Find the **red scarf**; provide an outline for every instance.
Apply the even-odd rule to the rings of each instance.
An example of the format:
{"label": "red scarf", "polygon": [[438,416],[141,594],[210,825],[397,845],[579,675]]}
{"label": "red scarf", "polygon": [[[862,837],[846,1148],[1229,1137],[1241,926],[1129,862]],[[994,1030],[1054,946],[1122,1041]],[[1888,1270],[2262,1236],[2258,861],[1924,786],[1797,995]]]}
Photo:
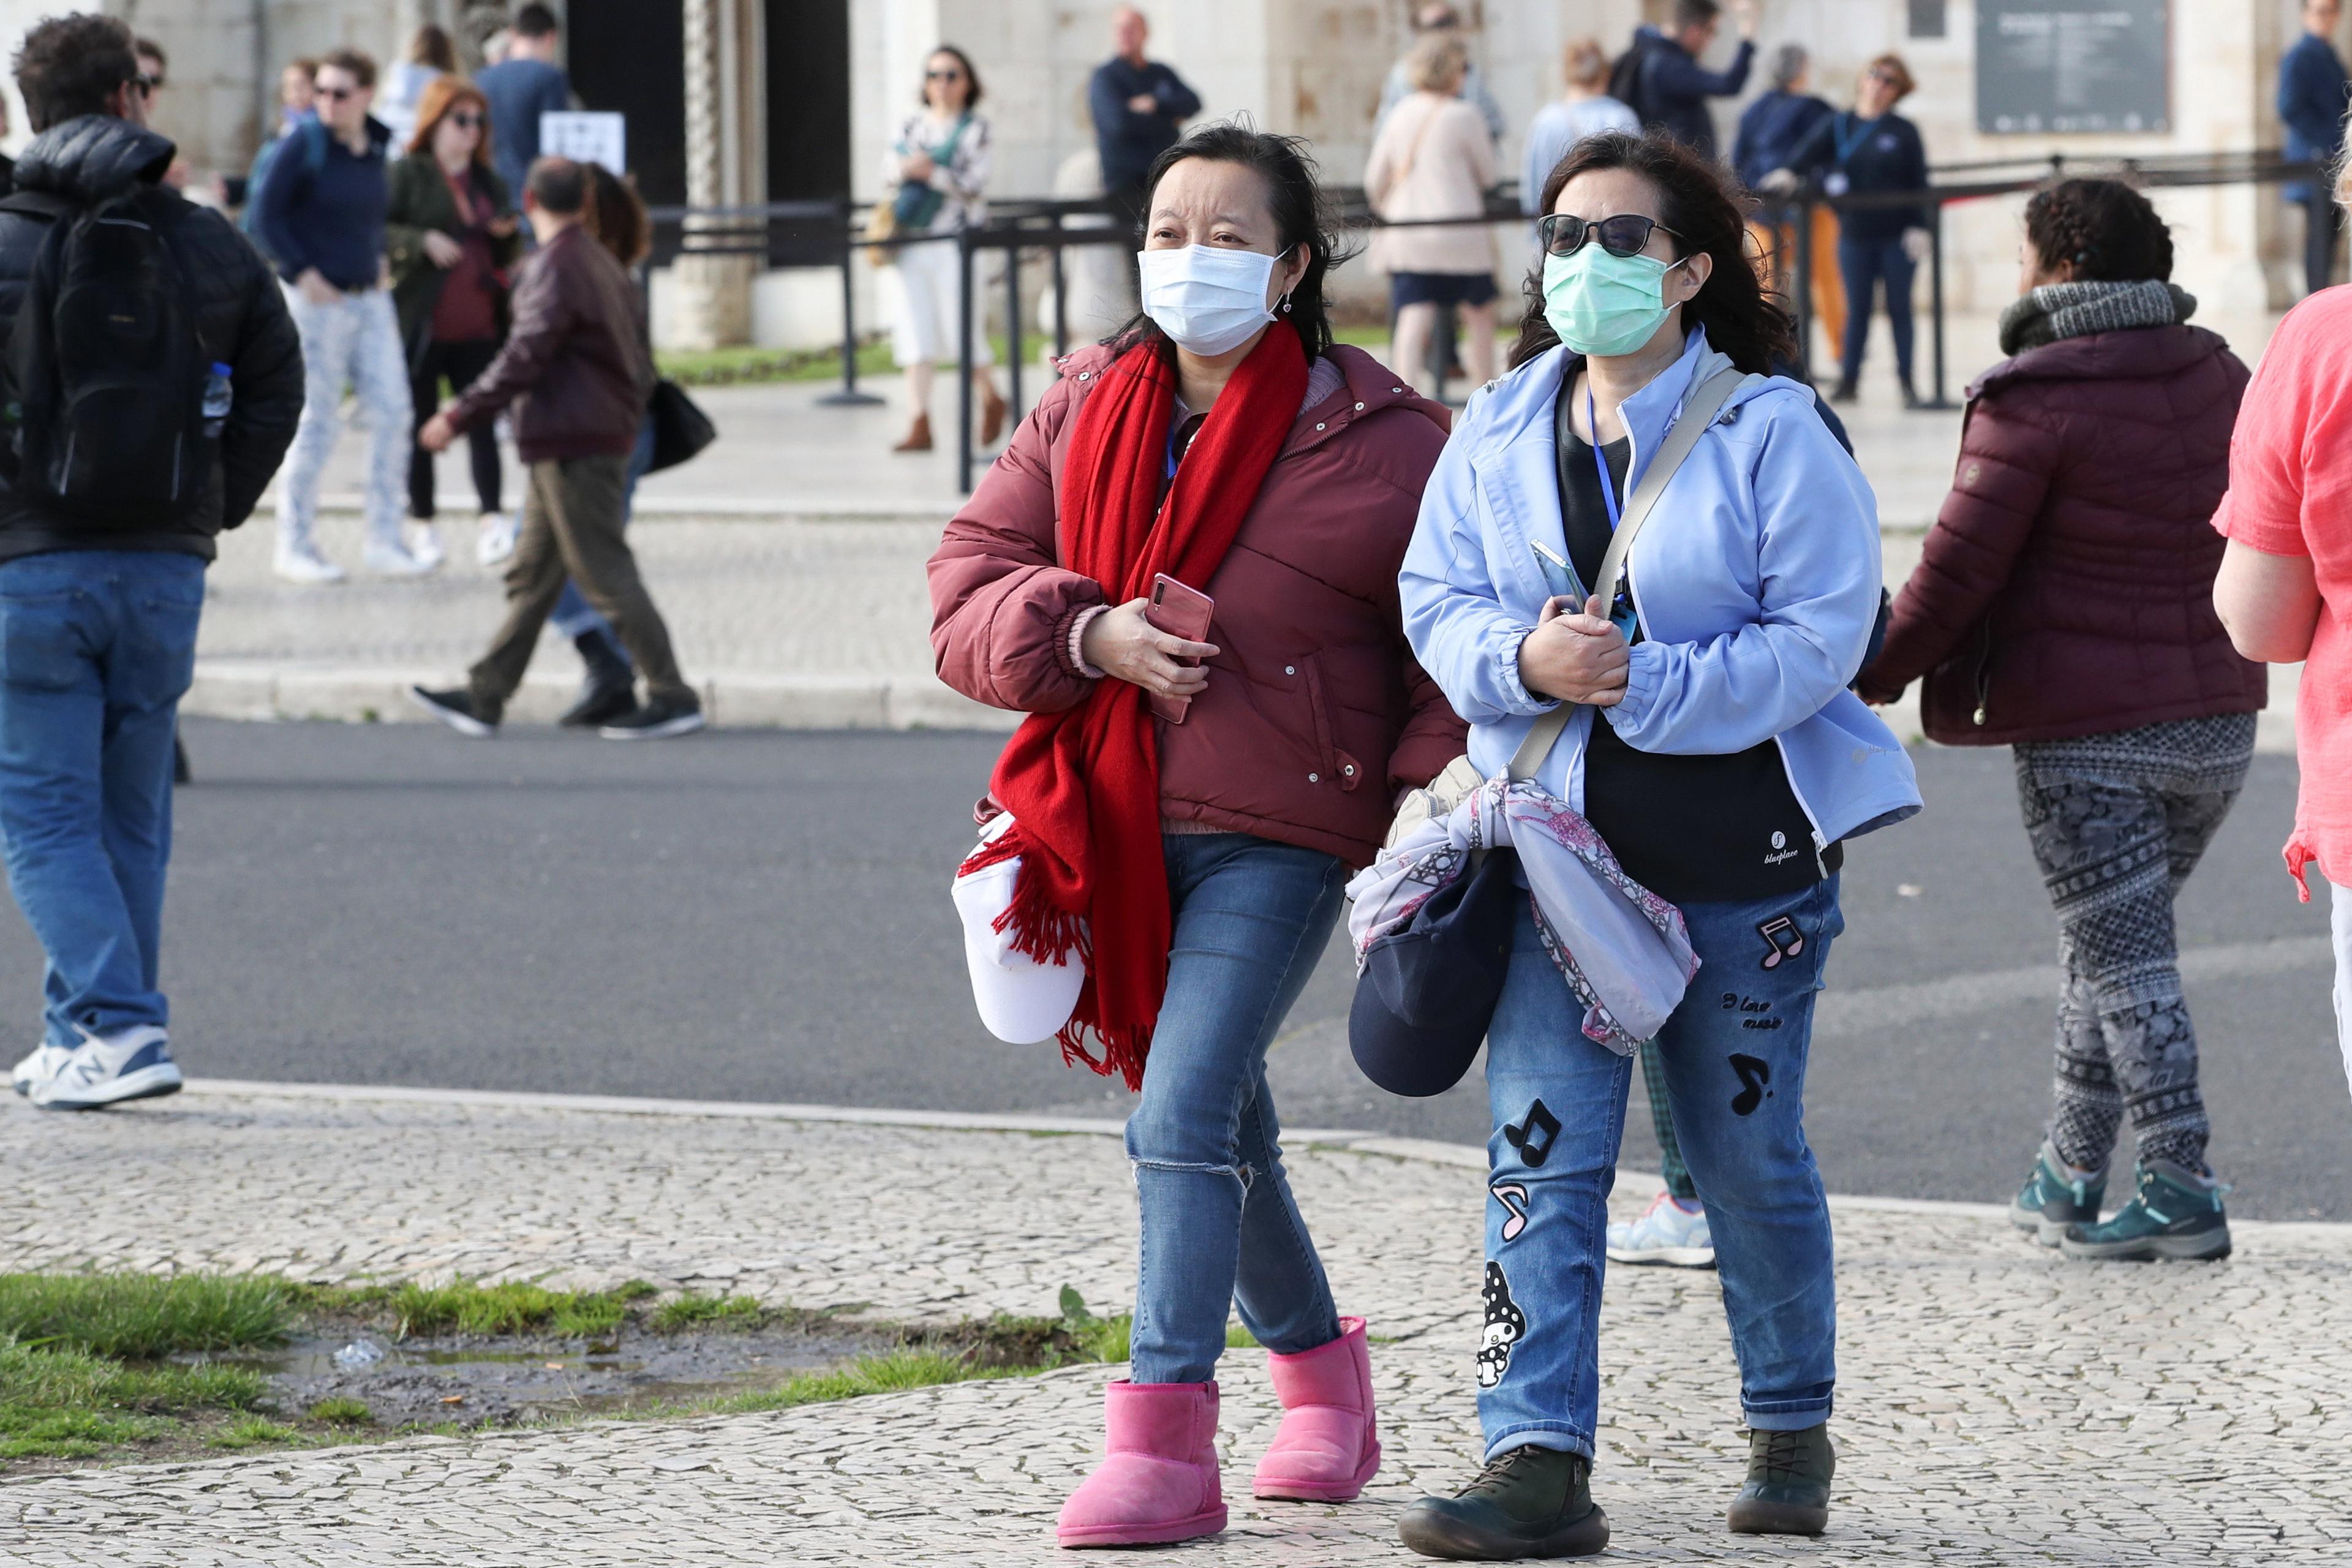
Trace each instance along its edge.
{"label": "red scarf", "polygon": [[[1143,689],[1116,678],[1101,679],[1086,700],[1066,712],[1030,714],[1009,742],[994,771],[991,791],[1017,824],[988,849],[987,860],[1023,856],[1013,900],[1000,923],[1015,934],[1015,949],[1047,963],[1076,950],[1088,973],[1073,1017],[1058,1034],[1065,1058],[1138,1087],[1163,994],[1173,928],[1161,839],[1158,736]],[[1239,366],[1208,413],[1161,504],[1177,376],[1157,343],[1138,344],[1108,369],[1079,415],[1059,490],[1066,567],[1098,583],[1114,606],[1145,596],[1158,573],[1203,589],[1216,574],[1289,434],[1307,389],[1307,363],[1295,327],[1277,320]]]}

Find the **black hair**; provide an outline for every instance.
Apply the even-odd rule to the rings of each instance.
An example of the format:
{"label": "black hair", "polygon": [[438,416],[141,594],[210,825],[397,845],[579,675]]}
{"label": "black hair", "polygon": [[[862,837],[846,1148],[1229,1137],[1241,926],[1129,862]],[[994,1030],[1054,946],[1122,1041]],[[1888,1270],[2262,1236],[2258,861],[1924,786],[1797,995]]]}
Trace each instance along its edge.
{"label": "black hair", "polygon": [[1675,0],[1674,10],[1674,27],[1678,31],[1716,22],[1720,15],[1721,7],[1717,0]]}
{"label": "black hair", "polygon": [[[1792,319],[1788,310],[1766,291],[1748,249],[1743,195],[1720,166],[1668,134],[1651,131],[1638,135],[1621,132],[1601,133],[1580,140],[1545,181],[1538,212],[1551,212],[1564,185],[1580,174],[1620,168],[1640,176],[1659,194],[1658,223],[1669,231],[1677,258],[1703,251],[1712,258],[1712,269],[1696,294],[1681,305],[1684,325],[1705,327],[1710,345],[1744,372],[1771,374],[1776,362],[1794,362],[1796,353]],[[1545,315],[1540,258],[1525,282],[1527,308],[1509,363],[1514,369],[1559,343],[1559,336]]]}
{"label": "black hair", "polygon": [[84,12],[40,21],[26,34],[14,58],[13,70],[26,108],[30,129],[37,134],[55,124],[81,115],[111,113],[109,101],[117,89],[141,76],[131,29],[120,19]]}
{"label": "black hair", "polygon": [[2168,229],[2143,193],[2113,179],[2073,178],[2043,187],[2028,202],[2024,216],[2026,232],[2045,272],[2071,260],[2076,280],[2169,280],[2175,257]]}
{"label": "black hair", "polygon": [[[1328,272],[1353,253],[1343,250],[1339,228],[1305,139],[1258,131],[1238,120],[1208,124],[1183,138],[1155,159],[1145,179],[1143,208],[1148,227],[1151,195],[1173,166],[1192,159],[1236,163],[1255,171],[1265,182],[1280,244],[1277,261],[1304,245],[1309,253],[1307,268],[1290,293],[1287,319],[1296,326],[1309,362],[1326,353],[1334,341],[1324,289]],[[1140,312],[1105,342],[1122,351],[1144,342],[1165,342],[1164,334]]]}
{"label": "black hair", "polygon": [[550,5],[532,0],[517,10],[511,26],[512,31],[520,37],[536,39],[556,34],[560,28],[557,19]]}
{"label": "black hair", "polygon": [[[927,73],[929,58],[944,53],[954,58],[961,67],[968,85],[968,93],[964,106],[967,111],[976,109],[982,100],[982,93],[981,80],[969,56],[958,47],[943,43],[934,47],[925,57]],[[918,102],[928,106],[928,75],[925,82],[919,87]]]}
{"label": "black hair", "polygon": [[537,206],[553,216],[565,216],[584,213],[587,205],[588,176],[583,165],[571,159],[544,155],[530,164],[526,178],[526,191]]}

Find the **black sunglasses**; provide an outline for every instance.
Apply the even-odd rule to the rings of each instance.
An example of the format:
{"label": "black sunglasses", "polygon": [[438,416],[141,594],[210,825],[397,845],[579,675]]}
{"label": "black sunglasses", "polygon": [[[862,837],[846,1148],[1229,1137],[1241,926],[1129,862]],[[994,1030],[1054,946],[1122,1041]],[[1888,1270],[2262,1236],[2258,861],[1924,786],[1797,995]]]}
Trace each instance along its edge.
{"label": "black sunglasses", "polygon": [[960,68],[950,68],[940,70],[929,70],[926,72],[926,79],[931,80],[944,80],[950,81],[963,79],[963,73]]}
{"label": "black sunglasses", "polygon": [[451,123],[461,129],[476,129],[485,123],[483,117],[475,113],[454,112],[447,117]]}
{"label": "black sunglasses", "polygon": [[1654,230],[1679,238],[1679,234],[1644,215],[1620,215],[1591,222],[1574,215],[1550,214],[1538,220],[1538,234],[1544,249],[1550,255],[1564,257],[1574,255],[1590,240],[1597,238],[1607,254],[1620,258],[1634,257],[1645,248]]}
{"label": "black sunglasses", "polygon": [[340,100],[355,97],[359,89],[354,88],[341,87],[320,87],[315,89],[316,96],[336,100]]}

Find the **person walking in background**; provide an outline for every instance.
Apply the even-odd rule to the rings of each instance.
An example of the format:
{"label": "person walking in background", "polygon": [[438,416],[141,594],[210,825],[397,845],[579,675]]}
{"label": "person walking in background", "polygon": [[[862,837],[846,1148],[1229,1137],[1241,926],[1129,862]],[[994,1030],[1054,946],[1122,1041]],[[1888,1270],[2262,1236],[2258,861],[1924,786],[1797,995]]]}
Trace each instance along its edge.
{"label": "person walking in background", "polygon": [[[409,371],[413,423],[418,430],[438,402],[443,381],[459,394],[488,367],[503,340],[509,310],[505,274],[521,250],[509,189],[491,165],[492,137],[487,101],[478,89],[452,73],[433,79],[418,106],[405,156],[390,170],[385,230],[394,305]],[[434,455],[415,444],[408,470],[409,515],[414,521],[411,552],[434,565],[445,557],[437,529]],[[501,463],[496,432],[487,424],[467,433],[482,536],[511,528],[503,514]]]}
{"label": "person walking in background", "polygon": [[[977,111],[982,89],[968,55],[944,44],[928,57],[920,96],[922,109],[899,123],[884,163],[896,236],[951,236],[985,222],[984,189],[991,170],[991,127]],[[901,304],[893,331],[894,357],[905,373],[910,426],[894,452],[927,452],[934,447],[929,414],[936,364],[961,363],[962,310],[959,246],[943,242],[898,246],[887,253],[900,287]],[[981,445],[992,445],[1003,432],[1008,408],[993,383],[992,347],[984,331],[974,331],[971,372],[982,412]]]}
{"label": "person walking in background", "polygon": [[1496,341],[1494,258],[1490,237],[1481,222],[1486,191],[1497,177],[1495,147],[1476,110],[1458,96],[1467,51],[1457,36],[1440,30],[1422,38],[1410,60],[1417,91],[1390,116],[1371,151],[1365,175],[1366,193],[1376,214],[1390,223],[1467,216],[1469,224],[1375,229],[1372,264],[1389,274],[1394,326],[1391,363],[1428,396],[1443,389],[1424,386],[1428,349],[1441,312],[1460,311],[1465,327],[1465,367],[1473,383],[1482,384],[1494,375]]}
{"label": "person walking in background", "polygon": [[[0,205],[0,333],[19,350],[0,365],[0,400],[22,412],[0,475],[0,840],[15,900],[47,955],[41,1044],[13,1070],[13,1086],[43,1109],[82,1110],[174,1091],[181,1084],[159,973],[162,917],[171,837],[175,709],[190,684],[205,574],[219,533],[248,517],[293,436],[304,397],[299,342],[268,267],[221,214],[194,206],[158,183],[175,149],[143,124],[148,95],[128,28],[120,19],[85,14],[44,19],[24,35],[13,68],[35,136],[17,163],[18,190]],[[90,313],[126,299],[158,312],[148,279],[118,269],[158,258],[95,251],[72,226],[99,203],[122,203],[149,226],[133,244],[163,247],[172,258],[185,342],[122,341]],[[61,249],[68,266],[91,268],[108,306],[35,279],[37,259]],[[101,376],[103,417],[78,409],[71,393]],[[174,456],[195,452],[194,483],[173,485]],[[64,452],[68,482],[55,483],[46,454]],[[64,331],[76,333],[76,364],[56,353]]]}
{"label": "person walking in background", "polygon": [[1570,39],[1562,51],[1562,68],[1565,88],[1561,97],[1539,109],[1530,123],[1525,144],[1520,184],[1521,209],[1533,218],[1541,212],[1541,190],[1550,172],[1584,137],[1611,132],[1637,132],[1640,120],[1630,107],[1606,93],[1611,65],[1598,39],[1588,36]]}
{"label": "person walking in background", "polygon": [[[1805,170],[1820,169],[1822,192],[1832,197],[1927,191],[1928,181],[1924,145],[1916,126],[1893,110],[1916,85],[1900,57],[1885,53],[1867,64],[1857,84],[1855,108],[1822,120],[1767,181],[1776,195],[1797,189]],[[1903,205],[1848,208],[1842,217],[1837,256],[1848,305],[1840,379],[1832,394],[1832,402],[1853,401],[1866,348],[1874,290],[1882,289],[1893,340],[1900,395],[1906,409],[1919,405],[1913,380],[1913,289],[1916,265],[1927,257],[1934,239],[1927,205]]]}
{"label": "person walking in background", "polygon": [[544,158],[533,165],[525,187],[526,214],[540,241],[514,291],[510,335],[488,370],[425,425],[418,439],[434,452],[512,403],[516,446],[530,471],[524,525],[506,576],[507,617],[464,687],[440,690],[413,688],[414,700],[462,733],[480,739],[494,735],[508,701],[522,681],[541,633],[571,576],[616,631],[648,683],[646,704],[598,728],[606,739],[654,739],[686,734],[705,725],[699,699],[679,672],[663,619],[646,591],[623,532],[630,464],[655,379],[640,296],[618,261],[585,227],[592,183],[584,167],[568,159]]}
{"label": "person walking in background", "polygon": [[1130,226],[1140,229],[1144,180],[1157,159],[1177,141],[1182,122],[1201,113],[1202,100],[1169,65],[1148,58],[1149,23],[1139,8],[1122,4],[1112,16],[1113,57],[1097,68],[1090,79],[1088,99],[1105,194],[1124,212]]}
{"label": "person walking in background", "polygon": [[[2019,299],[2000,317],[2000,347],[2011,356],[1971,386],[1956,483],[1895,605],[1885,647],[1857,683],[1865,700],[1887,703],[1922,677],[1927,734],[1944,745],[2012,745],[2025,827],[2060,921],[2061,988],[2053,1111],[2039,1156],[2011,1211],[2016,1224],[2075,1258],[2221,1258],[2231,1249],[2221,1190],[2208,1163],[2197,1045],[2179,973],[2173,905],[2245,781],[2267,685],[2263,669],[2238,656],[2211,605],[2223,544],[2207,526],[2227,487],[2230,437],[2249,374],[2219,335],[2185,323],[2196,300],[2170,282],[2174,247],[2147,198],[2119,182],[2074,179],[2045,188],[2026,207]],[[2135,1195],[2100,1224],[2116,1136],[2127,1121],[2137,1148]]]}
{"label": "person walking in background", "polygon": [[[1810,92],[1810,56],[1801,44],[1782,45],[1772,57],[1772,87],[1742,113],[1734,144],[1733,168],[1743,184],[1759,193],[1775,190],[1772,176],[1786,168],[1802,180],[1818,180],[1825,170],[1798,164],[1799,151],[1835,111],[1829,103]],[[1799,222],[1810,222],[1810,306],[1832,346],[1843,345],[1846,302],[1836,258],[1840,227],[1835,210],[1822,203],[1776,212],[1768,199],[1765,212],[1773,221],[1750,220],[1749,227],[1762,256],[1769,258],[1784,294],[1793,285]],[[1793,187],[1777,188],[1784,197]]]}
{"label": "person walking in background", "polygon": [[[2228,490],[2211,521],[2228,542],[2215,582],[2214,606],[2240,654],[2265,663],[2304,663],[2294,713],[2299,784],[2294,825],[2283,854],[2303,900],[2309,901],[2308,870],[2315,863],[2331,888],[2335,1015],[2347,1079],[2352,1081],[2352,526],[2343,499],[2352,495],[2352,288],[2329,288],[2308,296],[2279,321],[2245,394],[2231,445]],[[2352,166],[2338,166],[2331,192],[2339,208],[2352,206]]]}
{"label": "person walking in background", "polygon": [[405,148],[414,141],[426,89],[436,81],[459,72],[455,43],[446,29],[429,23],[419,27],[412,38],[405,58],[390,68],[375,111],[392,132],[394,144]]}
{"label": "person walking in background", "polygon": [[[1066,1548],[1176,1542],[1223,1529],[1216,1373],[1233,1310],[1264,1347],[1284,1415],[1252,1481],[1257,1497],[1347,1502],[1369,1482],[1381,1460],[1364,1320],[1341,1315],[1285,1174],[1266,1049],[1328,946],[1349,868],[1374,858],[1401,788],[1423,786],[1460,751],[1464,730],[1407,651],[1395,602],[1396,571],[1446,417],[1362,351],[1333,344],[1324,290],[1338,237],[1299,142],[1229,124],[1207,127],[1170,150],[1151,171],[1141,324],[1107,344],[1076,353],[948,530],[929,567],[940,678],[975,700],[1028,714],[992,775],[982,858],[1021,854],[1010,916],[1024,940],[1085,966],[1088,983],[1061,1036],[1066,1054],[1141,1089],[1125,1133],[1142,1222],[1130,1373],[1105,1391],[1106,1458],[1062,1506],[1056,1535]],[[1146,597],[1161,572],[1216,601],[1206,638],[1181,639],[1153,628]]]}
{"label": "person walking in background", "polygon": [[306,57],[292,61],[280,70],[278,81],[279,110],[278,120],[254,157],[242,194],[240,226],[268,254],[254,226],[258,206],[255,198],[277,154],[304,122],[315,118],[315,75],[319,61]]}
{"label": "person walking in background", "polygon": [[1707,98],[1736,96],[1744,89],[1754,55],[1757,17],[1755,0],[1731,0],[1741,38],[1731,63],[1721,70],[1709,70],[1699,62],[1719,32],[1723,6],[1716,0],[1674,0],[1672,33],[1644,25],[1637,29],[1631,47],[1619,60],[1612,75],[1610,92],[1634,110],[1643,126],[1671,134],[1711,159],[1717,153],[1717,133]]}
{"label": "person walking in background", "polygon": [[2293,183],[2283,189],[2283,199],[2304,205],[2305,213],[2305,266],[2307,293],[2315,293],[2332,284],[2337,239],[2343,228],[2343,216],[2328,187],[2328,174],[2343,152],[2345,118],[2352,103],[2352,79],[2331,42],[2341,16],[2340,0],[2305,0],[2301,12],[2302,34],[2281,59],[2276,108],[2285,131],[2284,152],[2288,160],[2315,162],[2322,173],[2312,181]]}
{"label": "person walking in background", "polygon": [[[1478,111],[1491,138],[1499,144],[1507,132],[1508,122],[1475,60],[1467,61],[1458,95]],[[1441,2],[1419,5],[1411,21],[1416,42],[1434,35],[1447,35],[1464,41],[1466,60],[1469,47],[1466,26],[1457,7]],[[1393,64],[1385,79],[1372,132],[1375,142],[1395,108],[1419,90],[1412,83],[1410,64],[1413,51],[1410,48]]]}
{"label": "person walking in background", "polygon": [[558,63],[562,50],[561,30],[553,10],[538,0],[530,0],[516,11],[504,54],[479,72],[474,81],[490,106],[491,122],[498,129],[492,144],[495,168],[510,190],[521,190],[527,173],[541,153],[541,115],[570,110],[574,102],[567,75]]}
{"label": "person walking in background", "polygon": [[345,572],[320,555],[314,540],[319,480],[341,428],[341,400],[348,386],[369,430],[363,506],[367,536],[362,560],[369,570],[399,577],[429,573],[434,564],[411,553],[402,540],[402,479],[413,421],[408,371],[394,306],[384,284],[388,132],[369,113],[376,71],[372,58],[354,49],[338,49],[322,58],[316,78],[317,118],[299,125],[253,195],[256,229],[288,285],[289,302],[302,339],[309,385],[302,419],[278,493],[275,571],[289,581],[309,584],[340,583]]}

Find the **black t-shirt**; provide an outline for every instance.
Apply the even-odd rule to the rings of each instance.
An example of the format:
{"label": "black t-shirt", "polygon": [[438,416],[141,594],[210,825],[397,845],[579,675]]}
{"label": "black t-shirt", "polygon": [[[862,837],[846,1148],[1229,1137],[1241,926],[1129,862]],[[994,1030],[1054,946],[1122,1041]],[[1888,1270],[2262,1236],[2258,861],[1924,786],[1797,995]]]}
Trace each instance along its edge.
{"label": "black t-shirt", "polygon": [[[1660,896],[1676,903],[1747,901],[1808,888],[1842,863],[1841,845],[1817,859],[1808,818],[1793,793],[1779,747],[1770,740],[1738,753],[1691,755],[1643,752],[1621,739],[1603,709],[1596,709],[1585,759],[1585,815],[1629,876]],[[1591,446],[1573,434],[1568,414],[1573,375],[1565,378],[1555,423],[1559,483],[1569,556],[1580,584],[1596,584],[1612,530]],[[1631,446],[1622,438],[1601,448],[1622,509]]]}

